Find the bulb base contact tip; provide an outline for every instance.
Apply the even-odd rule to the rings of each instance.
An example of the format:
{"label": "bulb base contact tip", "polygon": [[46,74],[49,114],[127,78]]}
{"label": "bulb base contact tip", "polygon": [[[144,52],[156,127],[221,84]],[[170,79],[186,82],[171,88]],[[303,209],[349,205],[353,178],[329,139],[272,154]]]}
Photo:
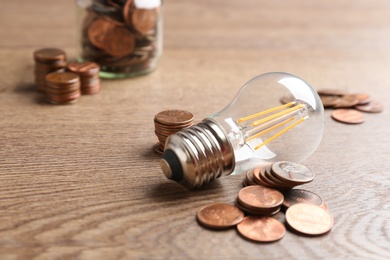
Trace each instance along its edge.
{"label": "bulb base contact tip", "polygon": [[166,177],[190,188],[199,187],[217,178],[231,174],[233,172],[235,165],[234,151],[226,133],[218,123],[212,119],[207,118],[198,124],[169,136],[166,142],[163,157],[160,163],[161,169]]}

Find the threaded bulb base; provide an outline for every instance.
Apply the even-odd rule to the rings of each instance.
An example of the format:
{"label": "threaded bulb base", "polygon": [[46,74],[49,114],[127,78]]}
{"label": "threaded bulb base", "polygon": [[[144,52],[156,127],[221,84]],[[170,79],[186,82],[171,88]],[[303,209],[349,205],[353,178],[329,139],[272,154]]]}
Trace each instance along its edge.
{"label": "threaded bulb base", "polygon": [[190,188],[199,187],[219,177],[229,175],[233,172],[235,165],[234,151],[225,131],[214,119],[207,118],[198,124],[169,136],[166,142],[163,157],[160,163],[162,169],[167,178],[175,181]]}

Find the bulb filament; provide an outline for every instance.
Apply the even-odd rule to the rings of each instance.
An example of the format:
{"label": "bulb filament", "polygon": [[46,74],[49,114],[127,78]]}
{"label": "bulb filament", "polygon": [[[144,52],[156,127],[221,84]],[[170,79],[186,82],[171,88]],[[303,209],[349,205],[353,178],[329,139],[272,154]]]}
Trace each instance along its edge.
{"label": "bulb filament", "polygon": [[[250,141],[281,127],[284,126],[286,127],[261,143],[254,148],[255,150],[259,149],[263,146],[290,130],[297,125],[301,123],[308,118],[307,114],[301,117],[297,120],[297,116],[302,115],[302,112],[307,110],[306,105],[294,101],[283,105],[279,106],[248,116],[238,119],[236,123],[241,123],[250,120],[255,119],[259,119],[252,122],[251,125],[253,128],[246,132],[245,137],[247,135],[246,142]],[[291,121],[296,121],[292,123],[293,124],[288,125]],[[264,116],[266,116],[260,119],[257,118]]]}

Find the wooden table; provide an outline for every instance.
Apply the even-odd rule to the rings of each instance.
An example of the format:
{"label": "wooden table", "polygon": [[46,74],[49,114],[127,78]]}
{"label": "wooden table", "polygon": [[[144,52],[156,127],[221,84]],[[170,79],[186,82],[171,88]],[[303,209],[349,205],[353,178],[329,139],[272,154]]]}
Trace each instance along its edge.
{"label": "wooden table", "polygon": [[[390,90],[390,2],[385,0],[357,1],[313,1],[307,0],[273,1],[254,0],[246,1],[165,1],[164,53],[157,70],[149,75],[131,79],[102,81],[102,92],[94,96],[82,96],[77,104],[58,106],[48,104],[33,86],[33,51],[43,47],[57,47],[66,50],[70,58],[76,57],[76,30],[74,1],[19,1],[3,0],[0,16],[0,259],[74,259],[149,259],[258,259],[294,258],[305,259],[384,259],[390,257],[390,162],[389,114]],[[201,190],[189,191],[166,179],[159,166],[159,157],[151,149],[157,139],[154,133],[153,117],[161,110],[176,108],[192,111],[196,122],[222,108],[231,100],[242,85],[254,76],[271,71],[285,71],[303,78],[315,88],[338,88],[358,93],[367,93],[385,105],[385,112],[376,114],[365,114],[365,124],[348,125],[332,121],[330,109],[326,111],[327,122],[324,136],[319,148],[303,163],[316,173],[315,181],[303,187],[323,196],[336,223],[328,235],[317,237],[303,237],[289,231],[281,241],[268,244],[258,244],[245,240],[233,229],[215,232],[202,228],[195,220],[198,208],[213,202],[232,203],[241,187],[242,175],[225,177]]]}

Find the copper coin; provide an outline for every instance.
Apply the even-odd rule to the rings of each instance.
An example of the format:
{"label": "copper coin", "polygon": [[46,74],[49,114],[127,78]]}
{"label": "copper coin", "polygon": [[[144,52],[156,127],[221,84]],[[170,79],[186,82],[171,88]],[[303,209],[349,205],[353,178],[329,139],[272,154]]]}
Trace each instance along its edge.
{"label": "copper coin", "polygon": [[271,169],[272,165],[268,165],[270,166],[265,167],[265,171],[264,176],[270,181],[271,181],[276,184],[278,188],[291,188],[295,186],[300,184],[301,183],[297,183],[289,181],[284,180],[276,177],[271,173]]}
{"label": "copper coin", "polygon": [[[247,208],[238,201],[238,199],[236,199],[235,204],[237,207],[246,213],[250,215],[263,216],[271,216],[276,214],[281,211],[281,206],[279,206],[275,208],[268,208],[270,209],[261,208],[255,209],[251,208]],[[248,184],[247,186],[249,186]]]}
{"label": "copper coin", "polygon": [[241,222],[244,218],[244,213],[240,209],[235,206],[221,203],[216,203],[218,204],[213,204],[205,206],[200,209],[197,214],[197,218],[200,224],[208,228],[217,229],[223,229],[231,227],[236,225]]}
{"label": "copper coin", "polygon": [[157,8],[147,9],[139,8],[135,8],[132,14],[131,19],[132,24],[135,30],[142,34],[146,34],[153,30],[156,26],[158,14],[158,10]]}
{"label": "copper coin", "polygon": [[361,112],[351,109],[337,109],[332,112],[332,118],[337,121],[344,123],[351,124],[359,124],[364,122],[364,116]]}
{"label": "copper coin", "polygon": [[311,182],[314,178],[315,176],[313,172],[308,168],[304,165],[293,162],[285,161],[279,161],[281,162],[277,162],[272,165],[272,171],[273,175],[280,179],[289,183],[300,184]]}
{"label": "copper coin", "polygon": [[257,167],[259,168],[254,169],[253,174],[253,179],[256,184],[271,188],[273,188],[275,187],[270,184],[269,184],[261,179],[260,177],[260,173],[262,168],[261,167]]}
{"label": "copper coin", "polygon": [[100,69],[99,65],[93,62],[85,61],[83,62],[70,62],[67,67],[70,71],[78,74],[87,75],[91,75],[98,74]]}
{"label": "copper coin", "polygon": [[255,210],[260,209],[273,209],[279,207],[282,203],[284,199],[283,194],[278,191],[277,190],[261,186],[249,186],[240,190],[238,194],[238,202],[246,208]]}
{"label": "copper coin", "polygon": [[135,40],[134,36],[126,27],[118,25],[106,19],[96,19],[91,25],[88,30],[88,37],[93,45],[101,49],[107,53],[115,57],[121,57],[125,56],[129,54],[134,50],[135,44]]}
{"label": "copper coin", "polygon": [[279,240],[285,236],[286,230],[284,225],[279,221],[271,217],[261,217],[247,216],[237,225],[237,229],[240,234],[244,237],[250,240],[258,242],[271,242]]}
{"label": "copper coin", "polygon": [[324,95],[337,96],[341,96],[346,95],[349,93],[345,90],[339,89],[321,89],[317,90],[317,92],[319,95]]}
{"label": "copper coin", "polygon": [[250,170],[246,172],[246,182],[248,185],[246,186],[252,185],[256,185],[256,184],[253,179],[254,177],[253,178],[253,173],[254,171],[252,170]]}
{"label": "copper coin", "polygon": [[333,107],[338,108],[345,108],[352,107],[358,104],[359,103],[359,99],[354,95],[344,95],[340,97],[335,101],[335,104],[333,104]]}
{"label": "copper coin", "polygon": [[34,58],[36,61],[45,62],[54,62],[64,60],[66,60],[66,54],[63,50],[54,48],[42,48],[44,49],[40,49],[34,52]]}
{"label": "copper coin", "polygon": [[321,102],[322,100],[323,105],[325,108],[332,107],[338,102],[336,101],[340,98],[337,96],[328,96],[322,95],[321,97],[320,95]]}
{"label": "copper coin", "polygon": [[190,123],[193,119],[193,117],[192,113],[182,110],[166,110],[159,113],[155,116],[155,120],[160,123],[162,124],[169,125],[173,125]]}
{"label": "copper coin", "polygon": [[372,101],[364,105],[359,105],[355,106],[356,109],[360,111],[371,113],[379,113],[383,111],[384,107],[385,106],[381,103],[376,101]]}
{"label": "copper coin", "polygon": [[304,203],[311,204],[319,206],[323,206],[323,201],[321,197],[313,192],[301,189],[293,189],[283,193],[284,194],[284,198],[283,205],[287,208],[291,207],[293,205],[300,203]]}
{"label": "copper coin", "polygon": [[70,72],[62,72],[58,73],[51,73],[46,75],[46,80],[49,84],[51,83],[56,85],[60,84],[61,85],[66,84],[66,85],[74,83],[79,82],[79,77],[77,74]]}
{"label": "copper coin", "polygon": [[334,222],[332,217],[329,212],[325,210],[318,206],[310,204],[300,203],[301,204],[296,204],[287,209],[285,217],[286,217],[286,221],[291,228],[300,233],[314,236],[323,234],[329,232],[333,226]]}
{"label": "copper coin", "polygon": [[157,154],[162,155],[164,152],[163,148],[161,146],[160,142],[158,142],[153,145],[153,149]]}
{"label": "copper coin", "polygon": [[357,94],[353,94],[353,96],[355,96],[359,101],[357,105],[363,105],[368,103],[371,102],[371,97],[367,94],[363,93],[359,93]]}

